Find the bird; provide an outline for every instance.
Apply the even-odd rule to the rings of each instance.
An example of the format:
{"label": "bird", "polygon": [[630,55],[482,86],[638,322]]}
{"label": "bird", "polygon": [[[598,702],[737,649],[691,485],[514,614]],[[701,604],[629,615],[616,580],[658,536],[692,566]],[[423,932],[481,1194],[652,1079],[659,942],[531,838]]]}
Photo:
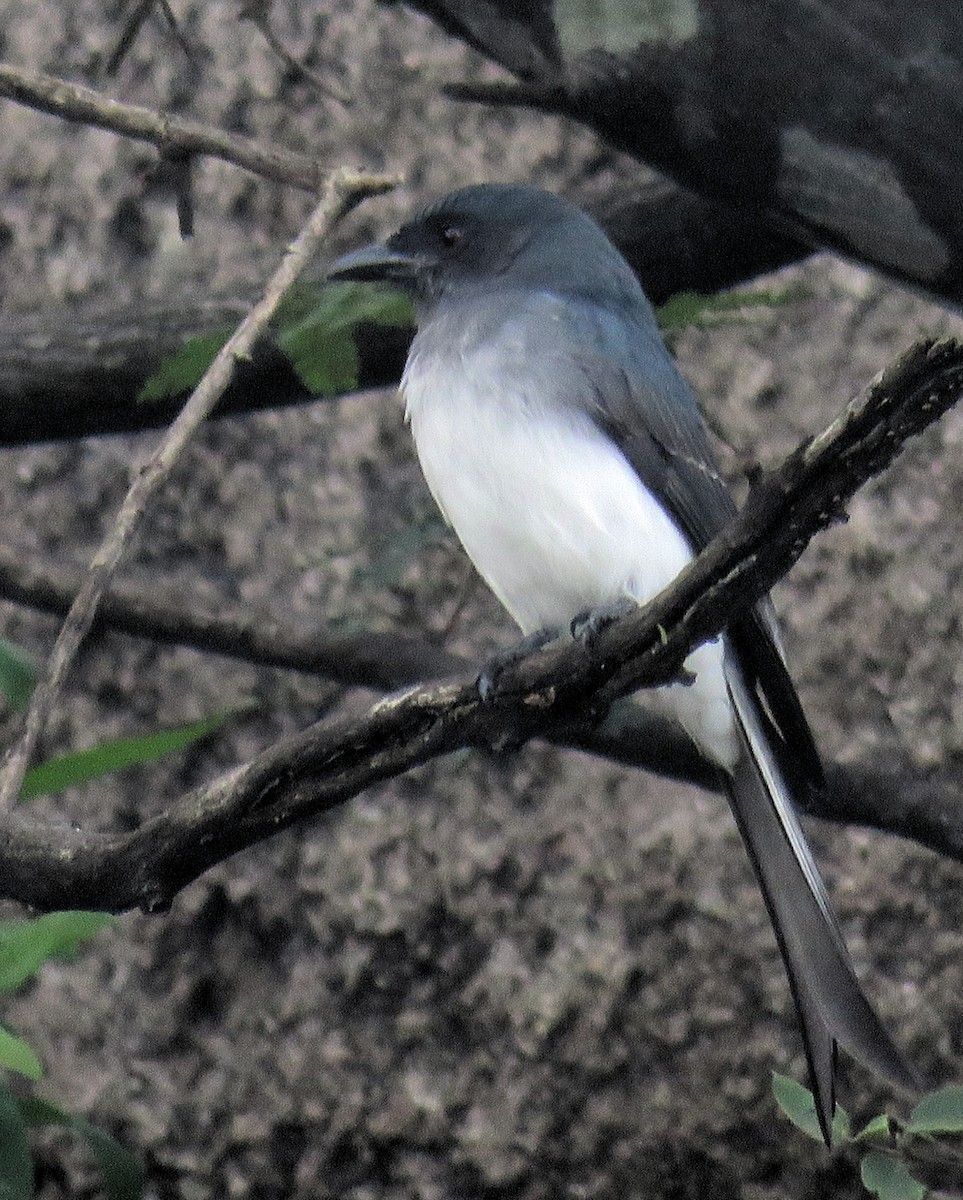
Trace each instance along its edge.
{"label": "bird", "polygon": [[[326,272],[332,281],[373,281],[398,289],[412,301],[417,326],[399,387],[421,467],[434,499],[476,568],[532,646],[572,628],[573,621],[645,603],[670,584],[737,511],[695,399],[663,342],[653,309],[629,264],[597,223],[575,205],[534,185],[482,183],[460,188],[421,208],[385,241],[347,253]],[[838,1046],[897,1088],[917,1090],[915,1075],[863,991],[796,812],[801,798],[826,787],[818,750],[786,666],[769,598],[736,616],[720,636],[690,652],[684,679],[653,690],[655,705],[678,722],[718,774],[759,883],[795,1001],[820,1132],[831,1147]]]}

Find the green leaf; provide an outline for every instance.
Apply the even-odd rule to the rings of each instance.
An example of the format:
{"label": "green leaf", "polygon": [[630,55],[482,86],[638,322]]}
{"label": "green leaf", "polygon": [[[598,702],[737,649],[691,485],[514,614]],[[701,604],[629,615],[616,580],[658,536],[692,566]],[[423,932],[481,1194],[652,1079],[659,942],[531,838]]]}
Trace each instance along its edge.
{"label": "green leaf", "polygon": [[109,914],[83,911],[51,912],[35,919],[3,922],[0,926],[0,992],[12,990],[35,973],[46,960],[52,957],[72,953],[80,941],[90,938],[114,920]]}
{"label": "green leaf", "polygon": [[359,364],[353,333],[357,324],[370,323],[382,326],[410,327],[415,323],[409,299],[398,293],[366,283],[328,284],[320,289],[297,289],[281,303],[276,320],[276,340],[303,384],[315,396],[333,396],[349,391],[357,385]]}
{"label": "green leaf", "polygon": [[[819,1142],[823,1142],[823,1137],[816,1113],[815,1101],[811,1091],[792,1078],[772,1071],[772,1091],[777,1104],[786,1116],[803,1132]],[[832,1127],[834,1142],[837,1143],[849,1140],[851,1133],[851,1124],[848,1112],[842,1106],[837,1106]]]}
{"label": "green leaf", "polygon": [[343,285],[305,282],[301,281],[292,285],[282,297],[275,311],[273,320],[277,329],[282,330],[291,328],[311,317],[322,300],[327,290]]}
{"label": "green leaf", "polygon": [[332,396],[348,392],[357,385],[360,363],[356,346],[351,337],[342,332],[337,336],[332,336],[311,321],[288,331],[279,340],[301,382],[313,396]]}
{"label": "green leaf", "polygon": [[74,1123],[74,1129],[87,1141],[93,1152],[100,1170],[105,1191],[110,1200],[139,1200],[143,1193],[144,1176],[140,1163],[112,1137],[94,1124],[78,1119]]}
{"label": "green leaf", "polygon": [[85,750],[70,753],[47,760],[26,772],[19,799],[28,800],[43,795],[62,791],[70,787],[127,767],[154,760],[185,747],[219,729],[236,710],[230,710],[150,734],[115,739]]}
{"label": "green leaf", "polygon": [[19,1100],[21,1114],[26,1124],[31,1127],[54,1124],[68,1128],[86,1140],[93,1152],[102,1176],[105,1191],[110,1200],[140,1200],[143,1190],[143,1173],[139,1163],[107,1132],[83,1118],[72,1115],[48,1101],[38,1097],[30,1097]]}
{"label": "green leaf", "polygon": [[927,1094],[915,1107],[905,1128],[907,1133],[963,1133],[963,1086],[951,1085]]}
{"label": "green leaf", "polygon": [[11,706],[19,711],[25,711],[29,704],[30,697],[38,677],[38,673],[36,665],[23,649],[7,640],[0,637],[0,692]]}
{"label": "green leaf", "polygon": [[856,1140],[863,1141],[867,1140],[888,1139],[891,1133],[891,1124],[889,1116],[885,1114],[880,1114],[867,1123],[855,1136]]}
{"label": "green leaf", "polygon": [[33,1193],[34,1180],[32,1162],[23,1119],[17,1102],[9,1091],[0,1084],[0,1200],[29,1200]]}
{"label": "green leaf", "polygon": [[657,317],[660,328],[664,333],[691,326],[702,327],[739,319],[738,314],[748,309],[762,307],[774,307],[787,303],[789,294],[785,292],[759,291],[740,291],[706,295],[688,292],[678,293],[657,309]]}
{"label": "green leaf", "polygon": [[879,1197],[879,1200],[922,1200],[926,1193],[926,1188],[911,1176],[905,1164],[902,1160],[874,1151],[863,1156],[860,1170],[861,1180],[868,1191]]}
{"label": "green leaf", "polygon": [[158,369],[146,380],[137,396],[137,403],[154,402],[178,396],[193,390],[230,336],[232,330],[226,329],[215,333],[197,336],[188,340],[176,351],[164,360]]}
{"label": "green leaf", "polygon": [[0,1066],[17,1072],[27,1077],[35,1080],[41,1078],[43,1071],[42,1065],[31,1047],[25,1042],[0,1026]]}

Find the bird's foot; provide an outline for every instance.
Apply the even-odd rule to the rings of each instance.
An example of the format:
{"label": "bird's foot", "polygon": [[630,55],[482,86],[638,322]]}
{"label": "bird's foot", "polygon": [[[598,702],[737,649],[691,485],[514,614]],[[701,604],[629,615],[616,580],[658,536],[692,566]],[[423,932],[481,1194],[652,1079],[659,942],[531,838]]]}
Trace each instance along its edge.
{"label": "bird's foot", "polygon": [[481,699],[486,702],[495,694],[500,678],[506,670],[514,666],[536,651],[560,637],[560,630],[552,628],[546,628],[527,635],[512,647],[496,652],[484,665],[477,679],[476,685]]}
{"label": "bird's foot", "polygon": [[638,609],[637,603],[628,597],[622,597],[617,600],[582,611],[573,618],[570,627],[572,637],[590,651],[599,635],[609,626],[617,620]]}

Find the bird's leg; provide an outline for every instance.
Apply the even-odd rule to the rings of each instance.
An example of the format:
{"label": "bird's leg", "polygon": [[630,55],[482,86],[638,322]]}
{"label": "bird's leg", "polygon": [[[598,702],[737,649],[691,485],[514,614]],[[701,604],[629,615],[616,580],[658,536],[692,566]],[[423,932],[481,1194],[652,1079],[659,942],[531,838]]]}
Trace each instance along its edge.
{"label": "bird's leg", "polygon": [[617,599],[595,607],[583,610],[574,617],[570,625],[571,634],[574,639],[590,650],[601,632],[617,620],[637,610],[639,605],[629,597],[623,596]]}
{"label": "bird's leg", "polygon": [[[639,606],[637,602],[628,597],[622,597],[617,600],[580,612],[571,622],[570,629],[573,639],[577,641],[590,653],[594,650],[597,639],[606,628],[617,620],[638,610]],[[690,687],[696,680],[696,675],[684,665],[679,668],[677,675],[670,682]]]}
{"label": "bird's leg", "polygon": [[501,676],[506,670],[525,659],[531,654],[563,636],[563,631],[557,628],[547,627],[527,635],[512,647],[498,651],[487,660],[478,676],[476,684],[480,696],[483,701],[490,699],[494,694]]}

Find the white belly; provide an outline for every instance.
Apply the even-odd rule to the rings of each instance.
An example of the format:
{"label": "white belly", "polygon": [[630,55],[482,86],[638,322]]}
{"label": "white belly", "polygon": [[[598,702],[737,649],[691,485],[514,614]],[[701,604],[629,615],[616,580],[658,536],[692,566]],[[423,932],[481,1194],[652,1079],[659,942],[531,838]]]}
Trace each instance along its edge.
{"label": "white belly", "polygon": [[[625,597],[644,603],[668,585],[691,559],[690,548],[676,525],[642,483],[619,449],[584,415],[562,409],[547,413],[534,397],[529,404],[521,391],[513,404],[495,403],[472,384],[472,378],[492,378],[478,350],[467,371],[463,361],[457,379],[414,355],[401,384],[420,462],[431,492],[481,575],[526,634],[547,627],[565,627],[581,611]],[[697,683],[658,689],[656,703],[679,720],[708,758],[730,768],[738,755],[723,667],[720,641],[699,647],[686,662]],[[540,385],[537,366],[531,372],[533,388]]]}

